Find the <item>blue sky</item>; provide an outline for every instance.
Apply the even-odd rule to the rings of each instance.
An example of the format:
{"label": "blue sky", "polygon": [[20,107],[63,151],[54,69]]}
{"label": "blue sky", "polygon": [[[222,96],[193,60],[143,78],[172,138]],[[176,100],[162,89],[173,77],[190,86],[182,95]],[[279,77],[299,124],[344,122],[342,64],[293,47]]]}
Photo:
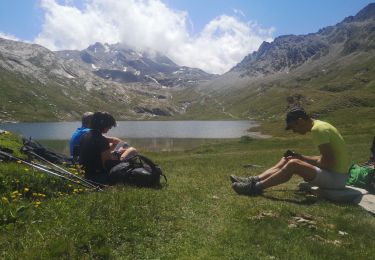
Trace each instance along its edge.
{"label": "blue sky", "polygon": [[201,68],[209,72],[222,73],[238,62],[249,53],[256,50],[263,41],[271,41],[278,36],[288,34],[305,34],[315,32],[324,27],[338,23],[348,16],[355,14],[372,1],[361,0],[153,0],[147,1],[143,0],[0,0],[0,37],[38,43],[52,50],[67,49],[83,49],[97,41],[110,43],[121,42],[128,46],[141,51],[152,49],[166,54],[179,64]]}
{"label": "blue sky", "polygon": [[198,1],[190,0],[165,0],[164,2],[170,6],[178,9],[187,10],[198,31],[208,22],[214,17],[223,14],[233,14],[233,9],[241,10],[247,19],[256,21],[264,27],[276,27],[275,36],[290,34],[305,34],[318,31],[320,28],[335,24],[341,21],[347,16],[354,15],[367,5],[375,1],[361,0],[204,0]]}

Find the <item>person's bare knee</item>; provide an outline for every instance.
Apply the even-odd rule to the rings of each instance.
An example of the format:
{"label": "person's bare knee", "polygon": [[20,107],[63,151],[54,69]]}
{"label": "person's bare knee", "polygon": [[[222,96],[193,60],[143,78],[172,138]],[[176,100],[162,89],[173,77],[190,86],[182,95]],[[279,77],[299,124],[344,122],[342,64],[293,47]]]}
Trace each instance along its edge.
{"label": "person's bare knee", "polygon": [[288,162],[283,156],[278,163],[274,166],[271,168],[275,169],[280,170],[281,168],[285,166],[285,164]]}
{"label": "person's bare knee", "polygon": [[129,157],[137,154],[137,150],[133,147],[130,147],[126,149],[122,154],[120,158],[120,160],[123,160]]}
{"label": "person's bare knee", "polygon": [[296,174],[303,178],[306,181],[310,181],[314,179],[316,175],[315,166],[312,165],[298,159],[292,159],[288,161],[288,162],[285,166],[286,169],[287,167],[287,171],[291,173],[291,177],[294,174]]}
{"label": "person's bare knee", "polygon": [[301,161],[297,159],[290,159],[292,160],[288,160],[284,166],[282,168],[279,174],[283,176],[283,179],[287,181],[290,180],[294,173],[295,175],[298,170],[299,167],[300,169]]}
{"label": "person's bare knee", "polygon": [[288,160],[284,167],[285,169],[286,167],[289,171],[293,171],[292,172],[297,170],[301,165],[302,161],[298,159],[292,159]]}

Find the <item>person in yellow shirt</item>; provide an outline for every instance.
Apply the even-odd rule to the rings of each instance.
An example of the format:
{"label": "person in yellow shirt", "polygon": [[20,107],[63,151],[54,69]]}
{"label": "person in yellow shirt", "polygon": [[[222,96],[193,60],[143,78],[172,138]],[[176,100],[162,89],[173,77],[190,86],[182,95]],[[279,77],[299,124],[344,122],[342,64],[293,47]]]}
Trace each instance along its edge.
{"label": "person in yellow shirt", "polygon": [[232,187],[237,194],[248,195],[258,195],[262,193],[264,189],[284,183],[290,180],[293,175],[298,175],[311,185],[327,189],[340,189],[344,188],[348,177],[349,159],[347,149],[344,140],[336,128],[327,122],[312,119],[303,108],[295,108],[287,113],[286,122],[286,130],[291,130],[296,133],[303,134],[311,133],[312,140],[320,152],[320,156],[307,156],[291,152],[285,154],[277,164],[259,175],[258,176],[242,177],[231,175]]}

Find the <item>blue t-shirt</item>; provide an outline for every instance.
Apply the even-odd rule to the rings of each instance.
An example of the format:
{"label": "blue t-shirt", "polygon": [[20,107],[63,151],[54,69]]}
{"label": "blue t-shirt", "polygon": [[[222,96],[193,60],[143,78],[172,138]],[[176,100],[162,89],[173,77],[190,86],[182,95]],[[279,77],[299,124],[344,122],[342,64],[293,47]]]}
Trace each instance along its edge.
{"label": "blue t-shirt", "polygon": [[92,129],[84,127],[79,127],[81,128],[77,128],[75,132],[72,135],[70,142],[70,155],[73,156],[74,154],[74,147],[78,146],[81,136],[90,131]]}

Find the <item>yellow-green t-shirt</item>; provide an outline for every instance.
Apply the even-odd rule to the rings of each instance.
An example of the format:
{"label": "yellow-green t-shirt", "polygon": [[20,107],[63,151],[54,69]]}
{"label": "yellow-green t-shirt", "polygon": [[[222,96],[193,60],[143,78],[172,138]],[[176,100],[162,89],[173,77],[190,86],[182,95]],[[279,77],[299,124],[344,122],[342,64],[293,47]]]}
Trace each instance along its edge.
{"label": "yellow-green t-shirt", "polygon": [[349,158],[348,153],[345,142],[341,135],[335,127],[328,123],[318,120],[313,120],[313,126],[311,130],[312,137],[313,141],[316,146],[329,143],[333,151],[335,162],[334,168],[332,170],[339,173],[347,173],[349,166]]}

